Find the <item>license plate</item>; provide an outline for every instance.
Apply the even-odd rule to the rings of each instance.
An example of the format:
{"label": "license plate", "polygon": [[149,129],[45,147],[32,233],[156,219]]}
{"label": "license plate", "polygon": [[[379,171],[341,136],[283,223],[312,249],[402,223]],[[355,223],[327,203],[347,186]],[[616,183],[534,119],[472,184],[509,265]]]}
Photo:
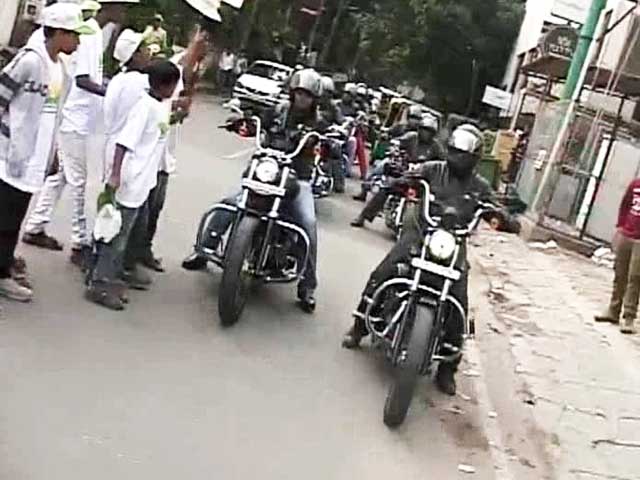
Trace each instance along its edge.
{"label": "license plate", "polygon": [[457,270],[447,267],[431,262],[423,260],[419,258],[414,258],[411,263],[412,267],[420,270],[429,272],[454,281],[458,281],[461,277],[461,273]]}

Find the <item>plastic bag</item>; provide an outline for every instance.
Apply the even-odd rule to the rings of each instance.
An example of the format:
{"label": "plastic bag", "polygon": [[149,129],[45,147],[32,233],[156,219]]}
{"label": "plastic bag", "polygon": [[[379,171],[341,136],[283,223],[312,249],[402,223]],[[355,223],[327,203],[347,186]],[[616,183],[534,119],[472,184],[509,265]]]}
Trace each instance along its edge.
{"label": "plastic bag", "polygon": [[115,198],[115,191],[108,185],[98,198],[98,213],[95,222],[93,233],[93,237],[96,242],[109,243],[117,236],[121,229],[122,225],[122,216],[116,205]]}

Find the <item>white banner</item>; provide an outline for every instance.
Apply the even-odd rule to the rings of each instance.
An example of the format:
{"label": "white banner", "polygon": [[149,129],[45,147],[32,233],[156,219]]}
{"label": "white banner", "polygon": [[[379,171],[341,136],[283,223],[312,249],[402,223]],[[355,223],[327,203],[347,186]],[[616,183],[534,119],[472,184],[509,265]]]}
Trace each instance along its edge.
{"label": "white banner", "polygon": [[491,86],[487,86],[484,95],[482,102],[500,109],[501,110],[508,110],[510,106],[512,98],[512,94],[508,92]]}

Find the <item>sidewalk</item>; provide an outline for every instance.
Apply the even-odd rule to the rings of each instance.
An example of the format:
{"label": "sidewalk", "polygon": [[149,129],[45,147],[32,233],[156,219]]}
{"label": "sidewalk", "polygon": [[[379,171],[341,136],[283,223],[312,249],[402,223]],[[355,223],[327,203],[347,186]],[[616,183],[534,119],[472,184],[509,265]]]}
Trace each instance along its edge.
{"label": "sidewalk", "polygon": [[[563,480],[640,480],[640,336],[623,337],[614,326],[594,324],[593,315],[602,310],[609,298],[613,272],[585,258],[557,249],[542,251],[532,248],[519,238],[484,230],[474,240],[470,258],[474,271],[474,299],[478,330],[478,339],[487,381],[499,415],[504,442],[514,460],[537,473],[537,478],[555,478]],[[510,382],[509,376],[515,377],[516,391],[498,386]],[[539,444],[541,452],[531,452],[531,442]],[[483,302],[487,311],[483,315]]]}

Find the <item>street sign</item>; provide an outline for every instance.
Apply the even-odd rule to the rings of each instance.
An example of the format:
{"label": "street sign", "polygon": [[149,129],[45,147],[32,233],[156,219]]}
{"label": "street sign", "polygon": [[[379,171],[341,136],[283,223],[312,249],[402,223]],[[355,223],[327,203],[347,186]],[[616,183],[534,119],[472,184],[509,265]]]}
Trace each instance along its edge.
{"label": "street sign", "polygon": [[542,39],[541,48],[543,55],[553,54],[553,55],[569,59],[573,58],[574,54],[576,50],[579,38],[578,33],[574,28],[567,26],[561,26],[555,28],[546,34]]}
{"label": "street sign", "polygon": [[491,86],[487,86],[483,97],[482,102],[497,108],[501,110],[508,110],[510,106],[512,98],[512,94],[506,91]]}

